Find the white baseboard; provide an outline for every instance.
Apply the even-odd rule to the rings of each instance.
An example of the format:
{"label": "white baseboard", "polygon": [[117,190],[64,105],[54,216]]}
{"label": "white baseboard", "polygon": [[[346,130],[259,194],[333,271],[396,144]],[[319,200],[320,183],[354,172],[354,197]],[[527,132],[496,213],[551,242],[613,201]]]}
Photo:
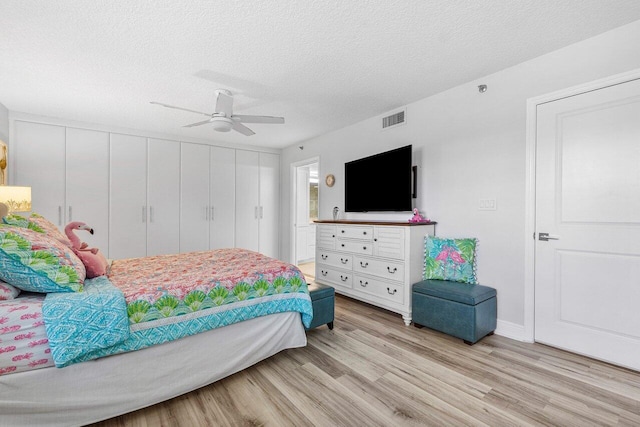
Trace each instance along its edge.
{"label": "white baseboard", "polygon": [[506,321],[501,320],[497,319],[497,327],[495,331],[495,334],[519,341],[527,342],[529,341],[526,337],[524,325],[520,325]]}

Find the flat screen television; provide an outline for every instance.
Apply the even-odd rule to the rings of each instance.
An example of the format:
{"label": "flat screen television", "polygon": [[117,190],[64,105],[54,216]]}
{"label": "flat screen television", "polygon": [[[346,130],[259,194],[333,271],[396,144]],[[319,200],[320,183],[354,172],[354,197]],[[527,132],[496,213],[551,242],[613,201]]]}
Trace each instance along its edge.
{"label": "flat screen television", "polygon": [[345,212],[369,212],[412,211],[412,145],[403,147],[357,160],[345,163]]}

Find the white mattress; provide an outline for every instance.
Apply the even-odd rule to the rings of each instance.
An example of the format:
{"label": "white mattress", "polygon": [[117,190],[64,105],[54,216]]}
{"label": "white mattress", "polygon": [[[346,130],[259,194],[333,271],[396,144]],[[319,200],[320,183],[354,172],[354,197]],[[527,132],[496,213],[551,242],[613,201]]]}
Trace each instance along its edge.
{"label": "white mattress", "polygon": [[149,348],[73,365],[61,369],[52,367],[0,376],[0,426],[59,426],[82,425],[109,418],[161,402],[209,384],[248,367],[284,349],[306,346],[306,337],[299,312],[286,312],[253,319]]}

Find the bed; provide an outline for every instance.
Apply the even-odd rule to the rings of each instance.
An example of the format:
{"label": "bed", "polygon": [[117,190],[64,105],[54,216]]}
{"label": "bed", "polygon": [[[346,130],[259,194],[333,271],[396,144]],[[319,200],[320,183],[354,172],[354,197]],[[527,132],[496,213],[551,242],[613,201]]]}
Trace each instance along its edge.
{"label": "bed", "polygon": [[[81,425],[109,418],[160,402],[209,384],[252,365],[285,349],[306,346],[305,329],[312,319],[312,308],[304,276],[295,266],[244,249],[228,249],[113,261],[106,276],[74,281],[82,276],[82,266],[71,256],[62,236],[23,223],[0,227],[0,279],[23,292],[16,297],[0,303],[0,425]],[[43,250],[56,256],[54,260],[42,254]]]}

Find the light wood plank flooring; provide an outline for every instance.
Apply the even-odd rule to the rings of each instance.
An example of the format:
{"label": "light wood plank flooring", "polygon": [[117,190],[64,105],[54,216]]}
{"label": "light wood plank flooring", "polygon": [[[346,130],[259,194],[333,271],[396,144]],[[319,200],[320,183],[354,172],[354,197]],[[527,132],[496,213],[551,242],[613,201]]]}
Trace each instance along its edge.
{"label": "light wood plank flooring", "polygon": [[335,329],[330,331],[324,326],[308,332],[308,347],[284,351],[248,369],[211,385],[166,402],[100,423],[100,426],[353,426],[481,425],[492,426],[527,425],[572,426],[607,425],[640,426],[640,374],[635,372],[538,344],[526,344],[498,336],[487,337],[473,346],[431,330],[404,326],[401,316],[337,295]]}

